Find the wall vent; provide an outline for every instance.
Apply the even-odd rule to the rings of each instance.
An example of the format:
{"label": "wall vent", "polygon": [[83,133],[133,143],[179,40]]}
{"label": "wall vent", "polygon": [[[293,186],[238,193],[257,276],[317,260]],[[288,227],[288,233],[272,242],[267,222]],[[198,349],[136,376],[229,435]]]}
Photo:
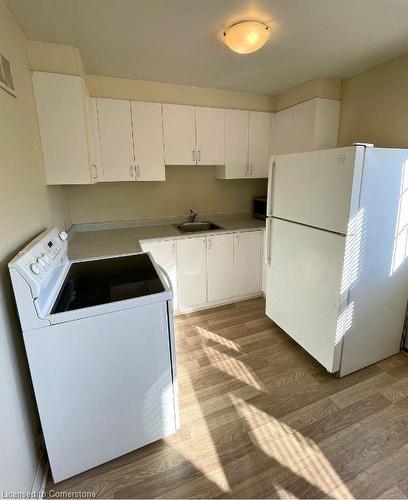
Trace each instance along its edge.
{"label": "wall vent", "polygon": [[4,55],[0,53],[0,87],[4,89],[8,92],[14,96],[16,96],[16,93],[12,74],[11,67],[10,63]]}

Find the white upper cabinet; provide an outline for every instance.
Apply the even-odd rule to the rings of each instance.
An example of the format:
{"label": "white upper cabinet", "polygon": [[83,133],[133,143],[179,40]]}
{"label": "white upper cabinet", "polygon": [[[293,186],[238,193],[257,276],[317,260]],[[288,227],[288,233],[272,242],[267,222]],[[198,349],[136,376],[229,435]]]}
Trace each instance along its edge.
{"label": "white upper cabinet", "polygon": [[234,295],[233,286],[233,271],[234,267],[233,250],[233,234],[225,234],[221,235],[207,236],[207,276],[208,282],[207,286],[208,292],[208,302],[223,300]]}
{"label": "white upper cabinet", "polygon": [[225,109],[198,107],[196,109],[196,165],[225,165]]}
{"label": "white upper cabinet", "polygon": [[340,109],[340,101],[322,98],[315,98],[291,107],[275,114],[273,153],[278,155],[282,154],[302,152],[323,149],[334,148],[337,144],[337,137]]}
{"label": "white upper cabinet", "polygon": [[91,122],[89,126],[92,130],[92,140],[93,146],[91,149],[91,173],[93,178],[96,178],[97,181],[103,181],[104,177],[102,161],[100,140],[99,133],[99,127],[97,111],[97,99],[93,97],[88,99],[90,111],[90,116]]}
{"label": "white upper cabinet", "polygon": [[135,180],[136,174],[134,159],[131,120],[131,116],[130,101],[113,99],[101,99],[97,98],[97,105],[101,150],[104,175],[104,181],[124,181]]}
{"label": "white upper cabinet", "polygon": [[316,104],[314,122],[314,141],[313,145],[315,150],[333,148],[337,146],[337,142],[341,103],[339,101],[330,99],[316,98]]}
{"label": "white upper cabinet", "polygon": [[261,290],[261,267],[262,245],[262,231],[248,231],[234,234],[234,295],[241,296],[257,293]]}
{"label": "white upper cabinet", "polygon": [[84,95],[84,87],[80,77],[39,72],[33,72],[33,85],[38,117],[46,179],[47,184],[87,184],[92,183],[90,159],[93,155],[89,150],[92,139],[90,132],[91,123],[88,119],[87,94]]}
{"label": "white upper cabinet", "polygon": [[190,106],[167,104],[163,104],[163,122],[165,150],[165,161],[166,165],[192,165],[196,163],[195,142],[195,107]]}
{"label": "white upper cabinet", "polygon": [[293,113],[293,125],[292,148],[292,152],[301,152],[313,150],[314,134],[314,126],[313,126],[315,114],[315,108],[316,108],[314,100],[308,100],[291,108]]}
{"label": "white upper cabinet", "polygon": [[278,155],[282,154],[286,154],[292,152],[292,145],[293,123],[293,112],[292,108],[288,108],[279,112],[275,114],[274,133],[274,153]]}
{"label": "white upper cabinet", "polygon": [[165,180],[164,147],[163,132],[162,109],[162,105],[158,103],[142,102],[131,101],[131,107],[134,147],[135,167],[136,171],[135,180],[140,181],[156,181]]}
{"label": "white upper cabinet", "polygon": [[248,144],[249,122],[249,111],[244,111],[227,109],[226,112],[226,165],[217,168],[217,177],[222,178],[245,178],[248,174]]}
{"label": "white upper cabinet", "polygon": [[271,113],[261,112],[249,112],[249,140],[248,153],[249,157],[248,166],[248,176],[255,178],[267,178],[269,165],[270,155],[271,125]]}

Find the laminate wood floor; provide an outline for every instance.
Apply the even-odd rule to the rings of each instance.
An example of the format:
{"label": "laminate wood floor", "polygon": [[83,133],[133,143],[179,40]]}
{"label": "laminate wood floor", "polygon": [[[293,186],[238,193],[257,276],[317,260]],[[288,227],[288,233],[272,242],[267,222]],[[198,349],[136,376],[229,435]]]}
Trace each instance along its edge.
{"label": "laminate wood floor", "polygon": [[176,321],[181,418],[182,424],[179,433],[55,485],[50,478],[46,489],[61,492],[94,492],[97,498],[260,498],[269,497],[326,498],[365,497],[407,498],[408,492],[408,357],[401,353],[340,380],[331,376],[271,321],[264,315],[264,300],[260,298],[178,317]]}

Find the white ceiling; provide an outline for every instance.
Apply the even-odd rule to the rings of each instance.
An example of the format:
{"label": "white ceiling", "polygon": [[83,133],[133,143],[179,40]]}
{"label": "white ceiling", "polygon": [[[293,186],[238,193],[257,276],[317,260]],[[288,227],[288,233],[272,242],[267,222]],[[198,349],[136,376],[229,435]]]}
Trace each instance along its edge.
{"label": "white ceiling", "polygon": [[[293,85],[315,77],[329,77],[344,78],[408,52],[408,0],[78,0],[5,0],[8,6],[29,39],[73,45],[79,47],[87,73],[199,86],[275,94]],[[231,52],[220,40],[220,34],[225,26],[244,18],[255,18],[273,23],[272,36],[266,46],[254,54],[240,55]]]}

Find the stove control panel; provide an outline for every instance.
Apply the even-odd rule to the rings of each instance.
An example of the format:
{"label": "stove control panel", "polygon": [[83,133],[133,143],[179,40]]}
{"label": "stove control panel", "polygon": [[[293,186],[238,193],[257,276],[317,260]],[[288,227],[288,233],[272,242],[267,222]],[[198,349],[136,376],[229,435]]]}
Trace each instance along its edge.
{"label": "stove control panel", "polygon": [[34,297],[38,295],[41,289],[47,285],[52,273],[63,261],[67,259],[68,236],[65,231],[60,232],[55,228],[41,234],[21,251],[18,254],[8,265],[14,268],[29,282],[32,289]]}

